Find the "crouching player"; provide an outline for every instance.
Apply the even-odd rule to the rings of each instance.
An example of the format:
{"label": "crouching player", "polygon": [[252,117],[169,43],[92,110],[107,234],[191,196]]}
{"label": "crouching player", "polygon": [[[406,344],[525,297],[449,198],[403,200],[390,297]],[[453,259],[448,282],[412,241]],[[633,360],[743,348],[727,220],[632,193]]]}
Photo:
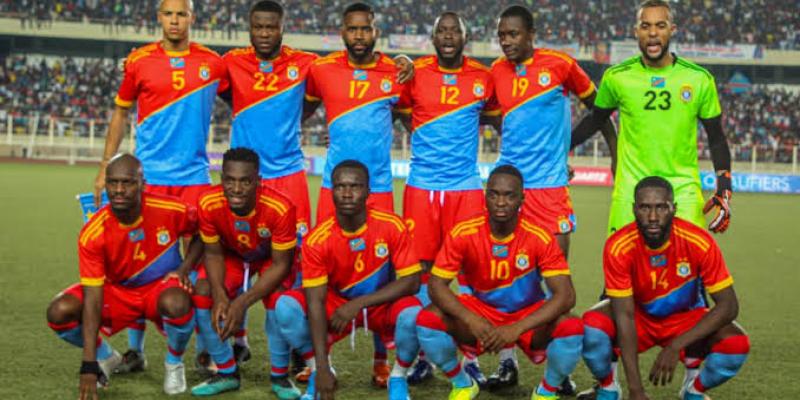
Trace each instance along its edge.
{"label": "crouching player", "polygon": [[[583,327],[580,319],[568,313],[575,303],[575,293],[566,261],[555,237],[548,231],[534,224],[519,214],[523,201],[523,180],[519,170],[505,164],[493,170],[488,180],[485,199],[488,212],[463,221],[453,228],[436,258],[428,285],[432,305],[420,312],[417,322],[417,334],[423,349],[431,360],[449,377],[453,385],[450,400],[473,399],[479,392],[478,386],[460,368],[456,352],[457,342],[461,349],[476,352],[497,352],[515,342],[535,364],[548,360],[543,380],[534,391],[531,399],[555,399],[559,386],[574,369],[580,359],[583,339]],[[473,290],[473,294],[456,296],[449,288],[450,283],[460,272]],[[541,286],[543,277],[553,296],[547,300]]]}
{"label": "crouching player", "polygon": [[193,240],[184,259],[180,255],[180,237],[197,235],[197,210],[169,197],[143,193],[144,183],[140,161],[130,154],[124,154],[111,159],[105,170],[105,186],[110,202],[96,213],[81,231],[78,242],[80,282],[60,293],[49,305],[47,315],[49,326],[64,340],[83,349],[80,377],[80,399],[97,399],[97,385],[104,386],[110,373],[122,359],[98,333],[102,329],[105,334],[112,335],[142,318],[150,319],[166,334],[168,351],[166,355],[164,389],[167,394],[177,394],[187,390],[182,356],[194,328],[194,317],[189,293],[184,289],[191,287],[186,274],[201,256],[202,246],[198,239]]}
{"label": "crouching player", "polygon": [[[280,335],[275,322],[274,300],[282,289],[290,287],[292,279],[291,273],[296,237],[295,208],[283,195],[262,185],[259,175],[259,156],[247,147],[227,150],[223,157],[221,184],[202,196],[199,203],[200,234],[205,244],[205,266],[199,271],[193,299],[196,307],[199,332],[218,370],[217,374],[191,389],[193,395],[211,395],[239,388],[240,384],[232,347],[227,340],[241,325],[247,309],[254,303],[263,299],[267,309],[265,327],[269,345],[272,389],[280,399],[297,399],[301,394],[288,378],[290,348]],[[251,286],[247,283],[257,272],[260,278]]]}
{"label": "crouching player", "polygon": [[[638,367],[638,354],[654,346],[663,347],[647,376],[654,385],[670,383],[677,363],[682,358],[687,367],[686,377],[680,391],[683,400],[703,400],[705,390],[718,386],[735,376],[745,361],[749,350],[749,339],[735,320],[738,310],[738,302],[729,273],[717,244],[705,230],[688,221],[675,217],[676,207],[670,182],[660,177],[646,177],[636,185],[633,209],[636,221],[625,226],[609,238],[604,249],[604,269],[607,294],[611,301],[600,304],[584,314],[585,331],[584,358],[587,365],[599,382],[598,389],[578,398],[614,400],[622,398],[612,362],[612,347],[619,346],[628,384],[629,400],[647,399]],[[709,293],[716,305],[712,308],[707,305],[704,293]]]}
{"label": "crouching player", "polygon": [[385,343],[395,342],[397,362],[391,373],[388,384],[390,398],[407,399],[406,374],[419,349],[416,341],[414,324],[421,307],[414,294],[418,291],[420,267],[418,258],[412,250],[405,225],[399,216],[366,207],[370,190],[368,169],[358,161],[344,160],[333,169],[331,179],[335,214],[323,220],[309,235],[303,246],[302,274],[304,291],[289,291],[279,297],[276,308],[281,333],[289,340],[293,348],[301,350],[312,372],[307,391],[302,399],[332,399],[336,388],[336,380],[329,365],[329,346],[345,337],[360,326],[379,334]]}

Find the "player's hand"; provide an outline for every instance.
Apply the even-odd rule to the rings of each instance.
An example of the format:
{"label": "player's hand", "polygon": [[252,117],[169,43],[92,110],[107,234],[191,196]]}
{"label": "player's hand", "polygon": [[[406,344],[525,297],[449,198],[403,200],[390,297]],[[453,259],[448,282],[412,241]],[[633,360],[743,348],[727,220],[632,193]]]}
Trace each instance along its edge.
{"label": "player's hand", "polygon": [[662,349],[652,367],[649,376],[649,380],[656,386],[660,385],[665,386],[672,381],[674,372],[680,357],[680,351],[672,346],[668,345]]}
{"label": "player's hand", "polygon": [[475,336],[484,348],[492,343],[496,340],[497,334],[496,328],[486,319],[478,316],[474,316],[467,321],[467,324],[471,333]]}
{"label": "player's hand", "polygon": [[94,182],[94,199],[95,207],[100,207],[102,200],[102,194],[105,189],[105,174],[106,164],[105,162],[101,162],[99,170]]}
{"label": "player's hand", "polygon": [[187,291],[189,294],[193,293],[193,286],[191,280],[190,280],[188,271],[179,268],[179,269],[166,275],[162,280],[164,283],[170,279],[174,279],[178,280],[180,287]]}
{"label": "player's hand", "polygon": [[358,314],[361,309],[360,305],[353,301],[349,301],[334,311],[330,319],[330,326],[334,332],[339,333],[344,332],[348,325]]}
{"label": "player's hand", "polygon": [[226,298],[221,299],[215,299],[212,309],[212,324],[215,331],[221,338],[224,330],[224,324],[228,319],[229,300]]}
{"label": "player's hand", "polygon": [[81,374],[79,380],[79,400],[98,400],[97,387],[97,382],[98,376],[93,373],[89,373],[85,374]]}
{"label": "player's hand", "polygon": [[571,181],[575,176],[575,168],[568,164],[567,166],[568,172],[568,181]]}
{"label": "player's hand", "polygon": [[413,79],[415,72],[414,65],[412,61],[408,56],[404,55],[399,55],[394,58],[394,61],[399,69],[397,77],[397,82],[400,84],[404,84]]}
{"label": "player's hand", "polygon": [[333,400],[335,392],[337,388],[337,381],[335,375],[331,372],[330,368],[319,368],[316,372],[316,388],[317,398],[321,400]]}
{"label": "player's hand", "polygon": [[729,228],[731,214],[730,203],[732,195],[732,183],[729,171],[719,171],[717,174],[717,189],[715,195],[708,200],[705,205],[703,210],[704,214],[708,214],[709,212],[713,212],[712,220],[709,224],[708,229],[715,233],[723,233]]}
{"label": "player's hand", "polygon": [[495,328],[497,334],[493,343],[488,348],[484,343],[484,349],[489,352],[496,353],[509,346],[514,344],[518,340],[521,333],[515,324],[511,324]]}
{"label": "player's hand", "polygon": [[223,341],[227,340],[231,336],[235,334],[239,329],[244,319],[244,315],[247,309],[247,306],[240,295],[229,304],[222,334],[220,336]]}

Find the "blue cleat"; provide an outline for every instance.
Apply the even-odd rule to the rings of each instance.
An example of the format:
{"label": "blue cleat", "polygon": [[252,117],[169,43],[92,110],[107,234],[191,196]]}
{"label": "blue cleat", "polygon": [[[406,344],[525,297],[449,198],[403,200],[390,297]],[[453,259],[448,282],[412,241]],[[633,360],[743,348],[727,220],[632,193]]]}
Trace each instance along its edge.
{"label": "blue cleat", "polygon": [[602,389],[601,387],[596,390],[596,400],[620,400],[621,396],[619,391]]}
{"label": "blue cleat", "polygon": [[487,384],[487,379],[480,369],[478,365],[474,362],[464,363],[463,370],[477,383],[479,388],[485,388]]}
{"label": "blue cleat", "polygon": [[407,378],[408,384],[413,385],[417,385],[432,378],[434,369],[432,364],[426,360],[418,360],[410,372]]}
{"label": "blue cleat", "polygon": [[314,370],[309,376],[308,382],[306,390],[306,393],[301,396],[299,400],[315,400],[315,383],[316,373]]}
{"label": "blue cleat", "polygon": [[285,377],[275,378],[277,377],[270,377],[271,383],[270,382],[271,391],[276,395],[278,399],[283,400],[296,400],[300,398],[302,394],[298,388],[294,385],[292,381]]}
{"label": "blue cleat", "polygon": [[240,381],[238,374],[224,375],[216,374],[207,380],[191,388],[191,394],[194,396],[211,396],[230,391],[239,390],[240,386]]}
{"label": "blue cleat", "polygon": [[388,383],[388,400],[410,400],[408,388],[408,383],[404,377],[390,377]]}

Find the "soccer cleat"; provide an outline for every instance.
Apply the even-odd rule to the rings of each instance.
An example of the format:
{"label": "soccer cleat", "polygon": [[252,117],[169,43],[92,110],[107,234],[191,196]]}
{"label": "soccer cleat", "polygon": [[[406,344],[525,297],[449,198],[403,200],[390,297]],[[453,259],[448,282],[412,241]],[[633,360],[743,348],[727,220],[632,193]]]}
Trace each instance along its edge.
{"label": "soccer cleat", "polygon": [[292,350],[291,355],[291,365],[290,374],[296,377],[306,369],[306,365],[305,361],[300,353],[296,350]]}
{"label": "soccer cleat", "polygon": [[535,390],[534,391],[531,396],[531,400],[557,400],[559,399],[558,395],[547,395],[537,394]]}
{"label": "soccer cleat", "polygon": [[472,381],[472,385],[468,387],[462,388],[453,387],[449,395],[448,400],[470,400],[475,399],[478,395],[480,391],[479,385],[474,381]]}
{"label": "soccer cleat", "polygon": [[477,383],[480,388],[485,388],[487,384],[487,379],[480,369],[479,365],[474,362],[468,362],[463,365],[464,371]]}
{"label": "soccer cleat", "polygon": [[372,383],[377,387],[382,388],[387,388],[388,384],[389,376],[391,371],[389,365],[384,363],[374,364],[373,369]]}
{"label": "soccer cleat", "polygon": [[300,391],[289,378],[285,376],[283,377],[270,377],[271,384],[271,388],[272,392],[276,395],[278,399],[283,400],[295,400],[300,398],[302,394]]}
{"label": "soccer cleat", "polygon": [[186,391],[186,384],[184,363],[173,364],[165,363],[165,375],[163,387],[165,393],[169,395],[173,395],[182,393]]}
{"label": "soccer cleat", "polygon": [[308,384],[306,388],[306,392],[300,398],[300,400],[315,400],[315,372],[311,372],[308,378]]}
{"label": "soccer cleat", "polygon": [[620,391],[616,388],[609,388],[603,389],[596,385],[595,387],[585,390],[577,394],[576,400],[622,400],[622,396]]}
{"label": "soccer cleat", "polygon": [[233,348],[234,357],[238,366],[250,360],[251,354],[249,347],[240,345],[238,344],[233,344]]}
{"label": "soccer cleat", "polygon": [[407,377],[408,384],[412,385],[416,385],[421,383],[432,378],[434,369],[433,364],[432,364],[426,360],[418,360],[409,373]]}
{"label": "soccer cleat", "polygon": [[210,377],[217,373],[217,369],[210,356],[209,353],[205,351],[196,355],[195,362],[195,368],[199,374],[205,377]]}
{"label": "soccer cleat", "polygon": [[575,396],[577,393],[577,387],[576,383],[572,380],[570,376],[567,376],[563,381],[560,387],[556,393],[560,396]]}
{"label": "soccer cleat", "polygon": [[695,377],[699,374],[689,374],[687,373],[678,395],[678,398],[682,400],[711,400],[711,398],[703,393],[698,393],[695,391],[689,389],[693,384]]}
{"label": "soccer cleat", "polygon": [[502,361],[498,366],[498,368],[495,373],[490,376],[487,381],[487,387],[491,392],[518,385],[518,369],[513,360],[508,359]]}
{"label": "soccer cleat", "polygon": [[203,382],[191,388],[191,394],[194,396],[210,396],[230,391],[238,390],[240,387],[240,379],[238,373],[226,375],[217,374]]}
{"label": "soccer cleat", "polygon": [[295,381],[302,384],[306,384],[310,381],[311,369],[308,367],[304,367],[306,368],[302,368],[300,372],[295,375]]}
{"label": "soccer cleat", "polygon": [[100,369],[100,374],[98,374],[97,383],[97,388],[105,388],[109,386],[110,382],[110,377],[112,373],[119,365],[123,361],[123,357],[115,349],[111,356],[105,360],[97,361]]}
{"label": "soccer cleat", "polygon": [[120,363],[113,371],[114,374],[123,374],[144,371],[147,365],[147,361],[144,354],[131,349],[122,355],[122,359]]}
{"label": "soccer cleat", "polygon": [[408,385],[407,381],[405,377],[390,377],[388,383],[388,400],[410,400]]}

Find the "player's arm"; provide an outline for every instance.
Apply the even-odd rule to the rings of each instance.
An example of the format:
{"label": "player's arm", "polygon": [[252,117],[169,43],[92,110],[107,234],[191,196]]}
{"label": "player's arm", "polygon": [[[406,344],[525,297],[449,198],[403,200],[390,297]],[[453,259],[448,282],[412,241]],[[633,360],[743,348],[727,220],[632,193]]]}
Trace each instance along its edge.
{"label": "player's arm", "polygon": [[327,283],[316,286],[305,288],[305,292],[307,301],[309,326],[317,371],[316,382],[316,390],[319,397],[324,399],[333,398],[333,394],[336,389],[336,379],[331,370],[328,361],[328,323],[326,312],[325,300],[327,296]]}
{"label": "player's arm", "polygon": [[398,68],[397,81],[400,84],[404,84],[412,80],[415,74],[415,67],[413,61],[406,54],[401,54],[394,57],[393,60]]}
{"label": "player's arm", "polygon": [[498,331],[488,320],[464,307],[450,288],[450,284],[454,276],[452,277],[443,277],[437,274],[437,266],[434,266],[428,282],[428,293],[432,303],[447,315],[460,321],[464,324],[469,327],[470,333],[482,344],[497,340]]}
{"label": "player's arm", "polygon": [[96,387],[97,378],[99,373],[99,366],[96,360],[96,343],[99,332],[101,317],[103,290],[103,286],[88,286],[84,285],[83,290],[82,331],[84,343],[80,375],[80,399],[93,399],[97,398]]}
{"label": "player's arm", "polygon": [[481,114],[479,121],[479,125],[487,125],[492,126],[499,135],[503,134],[502,133],[502,115],[491,115]]}
{"label": "player's arm", "polygon": [[98,172],[94,184],[94,190],[95,204],[98,208],[100,206],[102,193],[105,187],[105,170],[109,161],[117,152],[119,148],[126,131],[130,108],[117,105],[114,110],[105,141],[104,149]]}
{"label": "player's arm", "polygon": [[165,281],[173,277],[179,280],[180,286],[191,293],[194,290],[190,279],[189,278],[189,274],[194,267],[199,264],[200,260],[203,255],[204,247],[199,235],[193,235],[189,243],[184,259],[174,273],[167,274],[164,279]]}
{"label": "player's arm", "polygon": [[229,107],[233,108],[233,103],[232,88],[229,87],[228,89],[218,94],[219,98],[223,100]]}
{"label": "player's arm", "polygon": [[705,213],[716,209],[716,213],[709,225],[709,230],[715,233],[722,233],[726,231],[730,222],[730,201],[732,194],[731,165],[731,158],[729,146],[722,127],[721,115],[713,118],[700,120],[707,134],[710,153],[714,169],[716,173],[716,190],[715,194],[706,204],[704,208]]}
{"label": "player's arm", "polygon": [[572,133],[572,138],[570,146],[570,150],[583,143],[594,135],[599,129],[606,142],[611,154],[612,162],[612,173],[615,171],[616,162],[617,132],[610,118],[614,110],[602,109],[595,106],[596,91],[592,91],[590,95],[580,100],[591,112],[581,120]]}
{"label": "player's arm", "polygon": [[611,300],[612,315],[617,329],[617,340],[621,350],[621,357],[626,376],[626,381],[628,382],[629,398],[646,398],[644,389],[639,370],[638,355],[638,342],[634,318],[634,300],[632,295],[621,297],[610,296]]}
{"label": "player's arm", "polygon": [[322,101],[314,99],[309,99],[307,96],[303,103],[303,109],[302,120],[303,122],[312,116],[313,116]]}
{"label": "player's arm", "polygon": [[207,242],[204,245],[204,256],[207,279],[210,287],[211,295],[213,301],[212,316],[213,326],[216,332],[222,337],[223,330],[223,321],[227,320],[229,301],[224,285],[225,275],[225,266],[224,251],[219,241],[211,243]]}
{"label": "player's arm", "polygon": [[333,330],[337,332],[343,332],[346,328],[348,323],[357,316],[360,310],[374,306],[384,304],[388,304],[405,296],[410,296],[415,294],[419,291],[420,283],[420,272],[413,272],[415,273],[400,277],[372,293],[352,299],[337,309],[331,316],[330,325]]}

